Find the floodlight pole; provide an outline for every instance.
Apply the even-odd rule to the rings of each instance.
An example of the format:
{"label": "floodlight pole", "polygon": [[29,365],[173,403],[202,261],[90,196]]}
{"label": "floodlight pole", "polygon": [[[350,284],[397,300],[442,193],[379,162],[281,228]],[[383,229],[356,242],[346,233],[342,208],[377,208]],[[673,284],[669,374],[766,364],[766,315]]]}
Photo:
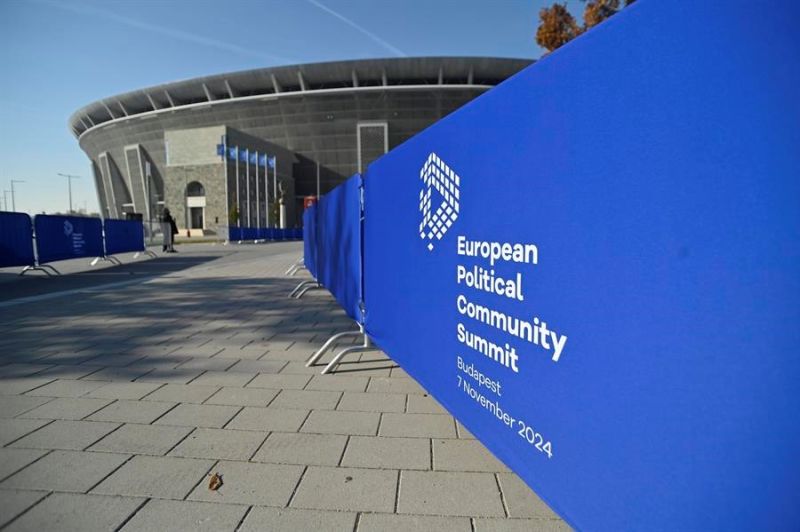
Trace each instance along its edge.
{"label": "floodlight pole", "polygon": [[71,183],[72,179],[77,179],[82,176],[59,173],[57,175],[68,178],[69,201],[69,209],[68,214],[72,214],[73,210],[72,205],[72,200]]}
{"label": "floodlight pole", "polygon": [[8,198],[7,196],[9,192],[8,190],[5,190],[3,191],[4,195],[4,211],[8,211]]}
{"label": "floodlight pole", "polygon": [[16,212],[15,205],[15,196],[14,183],[23,183],[26,181],[22,180],[16,180],[12,179],[11,181],[10,179],[11,189],[12,207],[12,211]]}

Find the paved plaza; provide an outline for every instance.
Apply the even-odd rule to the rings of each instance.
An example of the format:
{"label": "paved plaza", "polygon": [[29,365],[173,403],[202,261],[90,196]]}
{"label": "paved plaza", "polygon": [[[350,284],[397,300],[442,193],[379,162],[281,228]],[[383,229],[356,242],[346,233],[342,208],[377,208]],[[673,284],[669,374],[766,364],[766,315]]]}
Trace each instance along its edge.
{"label": "paved plaza", "polygon": [[[301,242],[259,245],[182,245],[178,254],[151,260],[124,258],[126,266],[89,269],[84,261],[60,265],[68,274],[60,278],[18,277],[12,268],[0,273],[0,529],[10,530],[171,530],[320,530],[367,531],[404,530],[468,531],[569,530],[568,526],[399,367],[378,351],[351,356],[334,375],[320,376],[321,367],[305,368],[305,361],[331,334],[356,328],[325,290],[310,291],[301,301],[286,296],[307,273],[289,278],[283,273],[302,253]],[[212,474],[223,477],[219,490],[208,489]]]}

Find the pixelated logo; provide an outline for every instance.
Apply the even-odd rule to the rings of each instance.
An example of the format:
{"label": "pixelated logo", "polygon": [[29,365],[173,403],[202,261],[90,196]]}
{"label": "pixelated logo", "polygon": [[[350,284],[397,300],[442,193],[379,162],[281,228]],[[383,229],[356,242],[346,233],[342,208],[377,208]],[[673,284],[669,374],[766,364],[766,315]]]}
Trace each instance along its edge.
{"label": "pixelated logo", "polygon": [[65,236],[70,237],[73,233],[74,229],[72,223],[65,219],[63,227]]}
{"label": "pixelated logo", "polygon": [[[431,153],[420,170],[420,177],[424,185],[419,194],[419,208],[422,218],[419,228],[420,239],[430,241],[427,245],[428,250],[432,251],[434,247],[434,240],[440,240],[458,218],[460,193],[460,177],[439,157],[435,153]],[[435,212],[431,210],[434,203],[438,205]]]}

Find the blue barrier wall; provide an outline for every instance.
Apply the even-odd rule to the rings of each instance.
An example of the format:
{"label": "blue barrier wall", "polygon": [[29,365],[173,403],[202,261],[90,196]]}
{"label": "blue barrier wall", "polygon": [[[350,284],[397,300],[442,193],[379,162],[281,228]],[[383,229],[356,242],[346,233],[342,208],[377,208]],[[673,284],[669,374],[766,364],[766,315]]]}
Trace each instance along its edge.
{"label": "blue barrier wall", "polygon": [[36,236],[36,246],[39,262],[44,263],[61,260],[85,257],[100,257],[104,255],[103,248],[102,223],[101,219],[84,217],[52,215],[35,215],[34,220],[34,225]]}
{"label": "blue barrier wall", "polygon": [[145,251],[144,238],[144,230],[142,221],[129,220],[105,219],[103,222],[105,237],[106,254],[111,255],[119,253]]}
{"label": "blue barrier wall", "polygon": [[317,207],[317,233],[318,281],[331,292],[349,316],[361,324],[362,314],[360,306],[362,299],[361,236],[361,214],[360,199],[362,179],[360,174],[356,174],[320,198]]}
{"label": "blue barrier wall", "polygon": [[34,257],[32,223],[30,218],[26,213],[6,212],[0,212],[0,267],[21,266],[34,266]]}
{"label": "blue barrier wall", "polygon": [[306,208],[303,214],[304,265],[314,279],[318,279],[317,254],[317,205],[315,204]]}
{"label": "blue barrier wall", "polygon": [[800,98],[798,2],[762,4],[739,0],[727,3],[642,0],[560,49],[371,164],[365,182],[365,263],[366,329],[376,342],[574,527],[595,530],[670,530],[793,529],[799,524],[800,393],[800,239]]}

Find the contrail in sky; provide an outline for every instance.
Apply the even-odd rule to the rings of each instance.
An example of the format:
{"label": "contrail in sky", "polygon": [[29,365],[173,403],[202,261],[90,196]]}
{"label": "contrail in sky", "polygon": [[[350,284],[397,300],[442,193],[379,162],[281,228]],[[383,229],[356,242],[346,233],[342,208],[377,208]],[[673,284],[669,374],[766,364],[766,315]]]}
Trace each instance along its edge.
{"label": "contrail in sky", "polygon": [[88,6],[54,2],[47,0],[32,0],[36,3],[81,14],[101,17],[130,27],[170,37],[174,39],[251,57],[262,59],[269,59],[286,63],[296,62],[293,59],[257,51],[252,49],[177,29],[141,21],[106,10]]}
{"label": "contrail in sky", "polygon": [[307,0],[313,5],[342,21],[366,35],[374,41],[389,50],[396,55],[400,57],[406,57],[407,55],[402,51],[379,37],[373,33],[337,12],[320,3],[316,0]]}

